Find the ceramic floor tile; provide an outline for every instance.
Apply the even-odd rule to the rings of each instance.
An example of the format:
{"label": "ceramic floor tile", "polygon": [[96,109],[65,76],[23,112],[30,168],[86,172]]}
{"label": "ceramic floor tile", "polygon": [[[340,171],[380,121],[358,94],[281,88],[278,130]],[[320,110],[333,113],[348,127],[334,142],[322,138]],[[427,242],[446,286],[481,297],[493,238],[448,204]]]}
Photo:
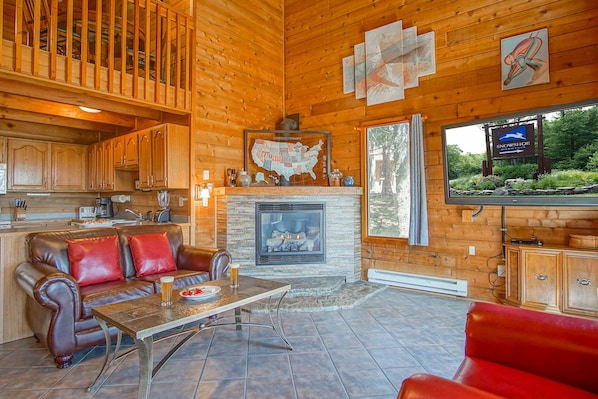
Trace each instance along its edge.
{"label": "ceramic floor tile", "polygon": [[285,375],[283,376],[271,376],[251,377],[247,378],[246,387],[246,399],[278,399],[283,398],[288,399],[292,399],[296,398],[295,389],[291,375]]}
{"label": "ceramic floor tile", "polygon": [[[206,329],[188,341],[158,373],[152,384],[150,398],[243,399],[266,398],[303,399],[317,398],[346,399],[395,399],[403,380],[414,373],[426,372],[451,378],[463,358],[465,315],[471,301],[396,289],[386,289],[353,308],[332,311],[280,313],[283,329],[294,349],[290,351],[272,328],[242,326],[241,330],[229,326]],[[95,377],[103,361],[105,349],[103,345],[76,352],[72,367],[62,370],[56,369],[51,354],[31,337],[0,345],[0,358],[4,367],[0,367],[0,398],[39,399],[127,399],[137,396],[138,372],[138,356],[133,353],[117,361],[102,378],[105,382],[97,392],[87,393],[86,388]],[[182,336],[160,342],[154,346],[154,365]],[[243,320],[268,325],[270,320],[267,314],[242,312]],[[234,311],[224,313],[219,322],[234,321]],[[122,345],[131,347],[133,340],[125,337]]]}
{"label": "ceramic floor tile", "polygon": [[396,395],[398,392],[391,383],[383,372],[379,369],[367,369],[365,370],[361,370],[339,371],[340,377],[350,397],[355,398],[362,397],[368,395],[372,396],[381,395]]}
{"label": "ceramic floor tile", "polygon": [[329,373],[334,370],[334,366],[328,353],[322,352],[314,352],[310,353],[304,353],[290,354],[289,356],[292,372],[294,374],[322,374]]}
{"label": "ceramic floor tile", "polygon": [[347,393],[337,374],[335,373],[328,373],[324,374],[304,374],[294,375],[295,385],[298,399],[315,399],[330,398],[339,399],[348,398]]}

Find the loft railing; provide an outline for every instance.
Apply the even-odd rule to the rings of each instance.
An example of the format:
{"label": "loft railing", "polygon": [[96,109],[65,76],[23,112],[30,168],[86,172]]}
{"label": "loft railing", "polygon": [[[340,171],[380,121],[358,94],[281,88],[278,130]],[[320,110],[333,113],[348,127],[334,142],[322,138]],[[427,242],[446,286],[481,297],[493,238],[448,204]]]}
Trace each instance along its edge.
{"label": "loft railing", "polygon": [[192,56],[193,20],[191,16],[177,11],[157,0],[0,0],[0,11],[3,17],[0,21],[0,69],[148,103],[191,112],[191,81],[190,76]]}

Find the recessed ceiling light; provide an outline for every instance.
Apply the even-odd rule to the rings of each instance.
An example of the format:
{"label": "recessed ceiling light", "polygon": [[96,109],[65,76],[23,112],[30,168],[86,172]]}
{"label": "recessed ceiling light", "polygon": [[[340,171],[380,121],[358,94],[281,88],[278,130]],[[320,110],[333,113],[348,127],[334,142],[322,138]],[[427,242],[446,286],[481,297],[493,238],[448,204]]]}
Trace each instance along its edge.
{"label": "recessed ceiling light", "polygon": [[100,113],[101,111],[101,110],[93,108],[83,106],[79,106],[80,109],[85,112],[90,113]]}

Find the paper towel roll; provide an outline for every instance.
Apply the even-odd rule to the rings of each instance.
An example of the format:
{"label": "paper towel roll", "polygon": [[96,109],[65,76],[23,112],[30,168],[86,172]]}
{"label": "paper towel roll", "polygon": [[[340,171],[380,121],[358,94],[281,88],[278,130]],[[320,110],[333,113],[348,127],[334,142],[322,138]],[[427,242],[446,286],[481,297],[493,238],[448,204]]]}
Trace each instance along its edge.
{"label": "paper towel roll", "polygon": [[112,201],[116,203],[122,203],[129,202],[130,200],[130,195],[113,195],[111,198]]}

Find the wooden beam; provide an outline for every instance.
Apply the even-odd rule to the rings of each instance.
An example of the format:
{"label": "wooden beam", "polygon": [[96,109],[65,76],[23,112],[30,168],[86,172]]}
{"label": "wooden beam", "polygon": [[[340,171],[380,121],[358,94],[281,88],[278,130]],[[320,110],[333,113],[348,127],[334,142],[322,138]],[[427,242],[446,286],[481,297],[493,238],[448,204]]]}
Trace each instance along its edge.
{"label": "wooden beam", "polygon": [[5,136],[28,139],[48,141],[89,145],[96,142],[116,136],[117,135],[98,132],[86,131],[60,126],[45,124],[41,125],[40,123],[18,120],[0,119],[0,136]]}

